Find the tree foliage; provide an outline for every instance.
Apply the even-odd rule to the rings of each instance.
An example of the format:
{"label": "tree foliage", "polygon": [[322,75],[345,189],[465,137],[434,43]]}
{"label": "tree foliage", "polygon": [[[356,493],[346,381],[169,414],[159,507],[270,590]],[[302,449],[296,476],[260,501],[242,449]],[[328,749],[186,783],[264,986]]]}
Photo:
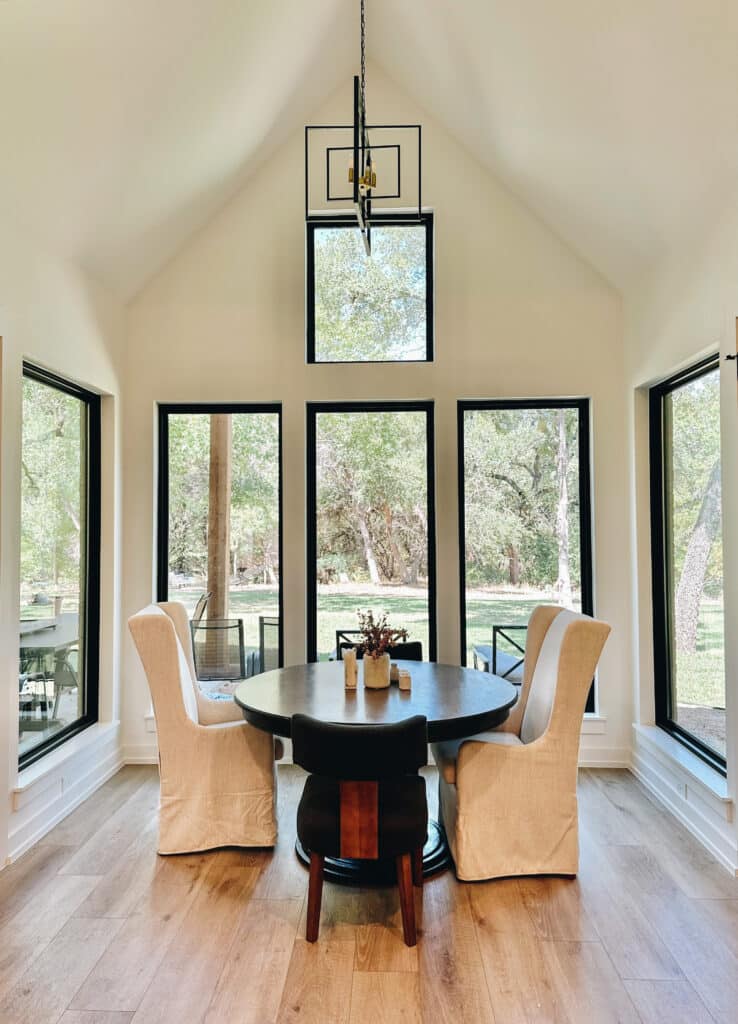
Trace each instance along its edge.
{"label": "tree foliage", "polygon": [[21,586],[68,594],[77,593],[80,585],[81,551],[80,543],[84,528],[83,473],[85,466],[85,420],[83,404],[75,397],[28,377],[23,378],[21,560]]}
{"label": "tree foliage", "polygon": [[315,230],[315,345],[317,361],[424,360],[426,351],[426,259],[424,226],[403,226],[372,228],[372,258],[366,256],[357,228],[320,228]]}

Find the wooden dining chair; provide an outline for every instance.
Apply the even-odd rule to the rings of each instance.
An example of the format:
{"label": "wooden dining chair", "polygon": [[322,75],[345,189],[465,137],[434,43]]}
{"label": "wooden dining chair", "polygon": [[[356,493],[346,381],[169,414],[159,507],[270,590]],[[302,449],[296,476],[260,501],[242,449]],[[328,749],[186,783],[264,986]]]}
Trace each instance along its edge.
{"label": "wooden dining chair", "polygon": [[306,938],[310,943],[318,939],[325,856],[353,859],[395,858],[405,943],[410,947],[416,944],[413,886],[422,887],[422,851],[426,839],[428,818],[424,778],[418,775],[418,769],[427,763],[427,722],[423,715],[388,725],[341,725],[325,723],[304,715],[293,715],[291,729],[294,762],[310,772],[297,811],[297,833],[303,848],[310,853],[310,866]]}

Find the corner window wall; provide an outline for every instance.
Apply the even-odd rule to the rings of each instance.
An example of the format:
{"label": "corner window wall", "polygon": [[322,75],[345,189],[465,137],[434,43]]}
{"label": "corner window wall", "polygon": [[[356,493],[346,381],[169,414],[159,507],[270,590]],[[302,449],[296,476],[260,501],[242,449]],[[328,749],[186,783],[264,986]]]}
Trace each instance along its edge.
{"label": "corner window wall", "polygon": [[391,626],[408,629],[410,641],[421,641],[425,660],[436,660],[435,600],[435,513],[433,459],[433,403],[417,402],[357,404],[309,404],[308,409],[308,657],[311,661],[328,659],[337,649],[337,632],[357,629],[357,609],[388,612]]}
{"label": "corner window wall", "polygon": [[389,215],[377,218],[371,229],[372,257],[367,257],[355,217],[309,223],[307,229],[307,362],[361,362],[426,361],[433,359],[433,214],[424,214],[420,223],[403,223]]}
{"label": "corner window wall", "polygon": [[41,369],[26,365],[23,373],[21,477],[20,648],[18,690],[19,698],[19,760],[22,768],[98,719],[99,629],[100,398]]}
{"label": "corner window wall", "polygon": [[235,681],[282,665],[281,563],[281,410],[279,405],[161,405],[159,411],[159,526],[158,599],[183,602],[191,617],[196,670],[201,681]]}
{"label": "corner window wall", "polygon": [[717,356],[651,389],[650,399],[652,532],[656,707],[657,722],[720,770],[725,771],[726,734],[724,637],[719,364]]}
{"label": "corner window wall", "polygon": [[[519,679],[526,624],[533,609],[540,603],[555,603],[571,609],[592,613],[591,523],[589,457],[589,405],[587,400],[549,400],[536,401],[461,401],[458,407],[462,621],[462,663]],[[587,710],[594,710],[591,695]]]}

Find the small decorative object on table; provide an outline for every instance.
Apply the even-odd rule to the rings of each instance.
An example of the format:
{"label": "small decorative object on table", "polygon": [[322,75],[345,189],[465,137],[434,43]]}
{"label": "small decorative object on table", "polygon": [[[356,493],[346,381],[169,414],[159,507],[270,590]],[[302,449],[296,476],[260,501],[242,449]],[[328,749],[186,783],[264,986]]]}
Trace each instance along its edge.
{"label": "small decorative object on table", "polygon": [[400,670],[397,663],[392,662],[390,666],[390,679],[391,683],[398,683]]}
{"label": "small decorative object on table", "polygon": [[351,648],[343,651],[344,679],[345,689],[356,689],[358,677],[357,655],[355,649]]}
{"label": "small decorative object on table", "polygon": [[399,669],[399,690],[408,691],[411,689],[411,675],[409,671],[405,669]]}
{"label": "small decorative object on table", "polygon": [[375,620],[372,610],[358,613],[359,630],[361,635],[360,645],[363,651],[364,677],[364,685],[368,688],[387,688],[390,683],[390,658],[387,652],[395,642],[408,640],[407,630],[393,628],[388,624],[386,612]]}

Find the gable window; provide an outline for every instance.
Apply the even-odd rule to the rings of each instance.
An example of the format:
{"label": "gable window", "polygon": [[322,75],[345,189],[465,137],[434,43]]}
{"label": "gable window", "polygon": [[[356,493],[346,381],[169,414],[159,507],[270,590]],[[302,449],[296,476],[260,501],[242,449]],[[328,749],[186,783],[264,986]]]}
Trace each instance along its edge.
{"label": "gable window", "polygon": [[718,356],[714,356],[663,382],[650,390],[650,425],[655,701],[657,723],[724,774],[725,770],[726,737],[720,419],[720,388]]}
{"label": "gable window", "polygon": [[[540,603],[552,603],[589,614],[593,613],[589,414],[589,401],[584,399],[460,401],[458,407],[460,515],[462,663],[520,681],[527,623],[533,609]],[[587,711],[594,711],[594,687],[589,696]]]}
{"label": "gable window", "polygon": [[430,361],[433,357],[433,215],[425,212],[419,222],[410,223],[392,215],[373,218],[371,257],[366,255],[356,220],[352,217],[309,222],[307,226],[307,358],[309,363],[392,362]]}
{"label": "gable window", "polygon": [[19,764],[25,767],[98,719],[100,522],[100,397],[32,365],[23,365],[22,426],[19,705]]}

